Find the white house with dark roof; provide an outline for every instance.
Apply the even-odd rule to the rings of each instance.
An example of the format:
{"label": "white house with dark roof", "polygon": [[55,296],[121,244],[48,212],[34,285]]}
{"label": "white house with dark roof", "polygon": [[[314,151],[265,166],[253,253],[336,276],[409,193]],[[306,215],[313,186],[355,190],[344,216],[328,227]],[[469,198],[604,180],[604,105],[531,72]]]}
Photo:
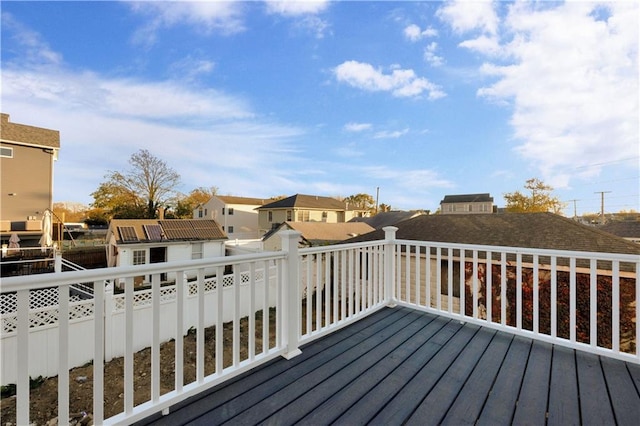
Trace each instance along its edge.
{"label": "white house with dark roof", "polygon": [[[106,235],[107,263],[109,267],[142,265],[146,264],[225,256],[225,242],[228,238],[215,220],[206,220],[177,219],[169,220],[146,219],[112,219]],[[135,279],[135,286],[143,285],[149,283],[149,277],[141,276]],[[164,281],[174,279],[171,277],[163,277]],[[211,274],[215,271],[205,271]]]}
{"label": "white house with dark roof", "polygon": [[272,202],[258,207],[259,219],[259,228],[262,234],[265,234],[271,230],[278,227],[285,222],[313,222],[342,223],[350,221],[353,217],[361,217],[366,216],[370,213],[366,210],[355,209],[347,203],[334,198],[319,196],[299,194],[298,194]]}
{"label": "white house with dark roof", "polygon": [[223,231],[226,233],[230,240],[237,240],[258,239],[263,235],[259,232],[258,221],[258,212],[255,210],[266,203],[264,199],[234,196],[213,196],[209,201],[196,207],[193,211],[193,219],[212,219],[219,223]]}
{"label": "white house with dark roof", "polygon": [[493,203],[493,197],[488,193],[480,193],[477,194],[446,195],[440,203],[440,210],[441,214],[488,214],[493,213],[494,206]]}

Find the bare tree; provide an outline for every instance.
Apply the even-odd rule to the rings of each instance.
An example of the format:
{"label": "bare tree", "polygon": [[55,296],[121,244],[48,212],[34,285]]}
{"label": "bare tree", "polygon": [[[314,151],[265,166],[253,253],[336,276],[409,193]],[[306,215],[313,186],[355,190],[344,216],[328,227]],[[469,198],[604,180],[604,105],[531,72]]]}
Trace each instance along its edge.
{"label": "bare tree", "polygon": [[147,150],[141,150],[131,155],[129,162],[131,169],[125,172],[111,171],[105,176],[105,180],[92,195],[95,199],[94,207],[108,208],[115,212],[122,210],[141,215],[146,218],[156,218],[157,210],[175,193],[175,189],[180,182],[180,176],[162,160],[154,156]]}

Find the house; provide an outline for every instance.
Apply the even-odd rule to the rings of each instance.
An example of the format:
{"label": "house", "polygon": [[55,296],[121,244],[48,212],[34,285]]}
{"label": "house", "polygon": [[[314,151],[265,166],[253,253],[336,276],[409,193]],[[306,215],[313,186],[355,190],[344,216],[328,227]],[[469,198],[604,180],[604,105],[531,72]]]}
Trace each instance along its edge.
{"label": "house", "polygon": [[491,197],[489,193],[481,193],[479,194],[447,195],[444,198],[440,203],[440,210],[441,214],[486,214],[493,213],[494,208],[493,203],[493,197]]}
{"label": "house", "polygon": [[316,222],[339,223],[347,222],[355,217],[360,217],[368,215],[367,211],[352,208],[346,203],[335,198],[300,194],[298,194],[266,204],[257,208],[259,216],[259,228],[261,233],[264,234],[277,227],[284,222]]}
{"label": "house", "polygon": [[1,113],[0,118],[0,173],[2,192],[0,199],[0,233],[3,244],[8,244],[8,240],[15,234],[20,240],[21,246],[37,246],[42,234],[43,214],[47,209],[51,210],[53,202],[53,189],[54,163],[57,159],[60,146],[60,138],[59,131],[10,122],[8,114]]}
{"label": "house", "polygon": [[282,230],[293,230],[301,233],[299,243],[299,247],[305,247],[320,246],[332,244],[360,235],[368,233],[374,230],[370,225],[360,222],[334,223],[312,222],[284,222],[266,234],[263,238],[263,249],[266,251],[274,251],[281,250],[281,238],[278,232]]}
{"label": "house", "polygon": [[399,222],[413,218],[425,214],[423,211],[389,211],[385,212],[381,212],[369,217],[356,217],[350,220],[350,222],[362,222],[366,223],[375,229],[381,229],[387,226],[394,226]]}
{"label": "house", "polygon": [[597,227],[600,230],[623,238],[629,241],[640,244],[640,220],[624,220],[622,221],[612,221],[605,224]]}
{"label": "house", "polygon": [[[209,258],[225,256],[225,246],[226,236],[216,221],[210,220],[177,219],[171,220],[145,219],[113,219],[110,223],[106,236],[107,262],[109,267],[140,265],[183,260]],[[136,277],[135,284],[139,286],[149,282],[149,277]],[[163,280],[170,280],[172,277],[163,277]]]}
{"label": "house", "polygon": [[258,239],[263,235],[259,232],[258,221],[258,212],[255,210],[266,203],[264,199],[235,196],[213,196],[209,201],[196,207],[193,212],[193,219],[212,219],[219,223],[227,235],[230,240],[241,239]]}

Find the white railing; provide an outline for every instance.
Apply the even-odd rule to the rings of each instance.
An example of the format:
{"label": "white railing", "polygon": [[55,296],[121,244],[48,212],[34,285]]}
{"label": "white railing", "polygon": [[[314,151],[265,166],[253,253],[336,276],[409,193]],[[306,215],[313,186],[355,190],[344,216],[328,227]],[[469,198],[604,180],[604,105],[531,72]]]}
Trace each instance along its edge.
{"label": "white railing", "polygon": [[561,251],[489,246],[481,246],[398,240],[396,249],[394,297],[399,304],[557,344],[640,364],[640,353],[637,344],[640,340],[640,327],[636,326],[640,313],[640,255]]}
{"label": "white railing", "polygon": [[[93,366],[93,415],[95,424],[131,423],[158,412],[277,356],[292,357],[300,352],[300,346],[388,305],[402,305],[640,364],[640,356],[637,350],[640,284],[640,256],[478,246],[395,240],[395,228],[388,227],[383,241],[298,249],[298,232],[282,231],[283,251],[158,264],[10,278],[3,281],[2,293],[16,293],[15,345],[13,358],[5,356],[4,333],[2,364],[10,362],[17,375],[17,424],[29,424],[29,379],[34,345],[29,296],[35,289],[56,288],[59,295],[55,327],[60,344],[55,358],[58,374],[58,418],[63,419],[69,416],[69,377],[71,344],[77,333],[73,332],[76,302],[68,302],[69,286],[78,282],[93,282],[95,291],[93,310],[84,312],[90,320],[85,325],[85,344],[91,347]],[[120,345],[124,360],[123,401],[117,412],[103,404],[105,355]],[[151,352],[150,375],[146,399],[140,400],[139,389],[134,387],[134,366],[141,337]],[[109,325],[104,281],[124,282],[124,293],[112,296],[114,312],[119,313],[118,325]],[[173,388],[161,390],[160,358],[169,356],[173,366]],[[151,276],[151,290],[134,291],[134,280],[140,276]],[[160,286],[161,274],[175,275],[177,286]],[[203,271],[213,268],[223,280],[222,288]],[[172,352],[160,351],[167,339],[174,340]],[[186,276],[197,276],[195,282],[186,282]],[[231,278],[223,272],[233,268]],[[189,343],[194,349],[184,350]]]}
{"label": "white railing", "polygon": [[[328,317],[318,330],[312,332],[310,327],[302,339],[302,327],[301,310],[307,303],[299,299],[304,296],[314,301],[308,315],[327,297],[337,301],[337,293],[327,293],[329,276],[323,273],[332,265],[324,261],[336,255],[358,260],[374,246],[347,249],[331,247],[312,253],[300,254],[297,248],[299,233],[283,232],[283,251],[130,267],[110,268],[8,278],[3,281],[2,294],[15,293],[16,312],[2,316],[12,330],[2,335],[2,370],[14,369],[17,388],[17,424],[29,424],[29,379],[37,365],[39,333],[43,331],[53,335],[43,340],[56,340],[57,351],[46,353],[58,372],[58,419],[68,418],[70,410],[69,391],[69,371],[76,362],[76,350],[80,345],[89,349],[93,366],[93,416],[95,424],[113,424],[130,423],[150,415],[278,356],[292,357],[299,353],[301,343],[326,333],[333,327],[341,327],[374,309],[383,299],[378,274],[363,278],[361,270],[352,269],[350,288],[362,297],[339,318]],[[120,350],[124,363],[122,403],[118,410],[104,404],[105,362]],[[151,350],[150,382],[145,392],[134,386],[140,366],[136,364],[137,352],[145,346]],[[53,308],[28,309],[32,293],[48,288],[55,290],[59,304]],[[161,357],[171,356],[174,389],[161,391],[161,381],[168,372],[160,370],[161,347],[172,340],[174,347],[169,356],[164,349]],[[94,299],[87,301],[69,301],[69,287],[78,282],[93,283]],[[140,276],[151,276],[151,290],[134,291],[134,280]],[[309,273],[310,281],[299,280],[299,261],[304,256],[306,268],[321,274]],[[113,294],[104,286],[105,281],[125,283],[123,294]],[[177,285],[161,287],[160,278],[162,274],[175,275]],[[216,281],[203,272],[212,268],[223,278],[220,289]],[[197,276],[195,282],[186,281],[186,276]],[[223,272],[233,268],[232,279]],[[141,391],[150,397],[140,401]],[[347,298],[348,294],[343,291],[338,297]],[[382,270],[379,256],[377,269]],[[356,291],[361,282],[365,287]]]}

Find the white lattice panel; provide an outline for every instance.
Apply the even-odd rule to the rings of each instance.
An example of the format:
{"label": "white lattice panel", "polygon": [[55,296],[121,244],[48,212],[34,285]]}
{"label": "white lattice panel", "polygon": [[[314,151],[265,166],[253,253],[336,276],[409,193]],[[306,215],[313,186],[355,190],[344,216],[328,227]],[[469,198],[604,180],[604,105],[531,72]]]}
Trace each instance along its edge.
{"label": "white lattice panel", "polygon": [[17,297],[16,293],[9,293],[7,294],[2,294],[0,300],[0,313],[7,314],[16,312],[17,308]]}
{"label": "white lattice panel", "polygon": [[160,293],[160,301],[161,303],[175,300],[176,296],[176,287],[174,286],[168,286],[170,287],[165,287],[161,288]]}
{"label": "white lattice panel", "polygon": [[70,320],[91,317],[93,317],[94,313],[94,304],[92,300],[88,301],[84,301],[76,302],[70,305],[70,309],[69,316]]}
{"label": "white lattice panel", "polygon": [[58,304],[58,288],[51,288],[38,290],[30,292],[30,305],[31,309],[36,309],[44,307],[53,306]]}
{"label": "white lattice panel", "polygon": [[14,313],[2,315],[0,319],[2,327],[3,334],[13,333],[13,332],[17,331],[17,315]]}
{"label": "white lattice panel", "polygon": [[227,275],[223,277],[223,288],[229,287],[233,286],[234,282],[234,278],[233,275]]}

